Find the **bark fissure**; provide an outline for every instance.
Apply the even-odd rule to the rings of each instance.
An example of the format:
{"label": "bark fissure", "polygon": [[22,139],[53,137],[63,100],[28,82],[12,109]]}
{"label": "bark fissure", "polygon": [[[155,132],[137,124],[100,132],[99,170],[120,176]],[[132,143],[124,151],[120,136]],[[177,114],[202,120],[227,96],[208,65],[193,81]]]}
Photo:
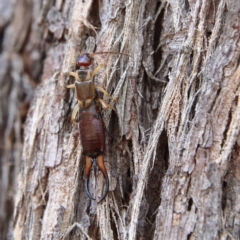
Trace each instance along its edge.
{"label": "bark fissure", "polygon": [[[205,0],[189,1],[106,1],[18,1],[10,3],[3,0],[0,23],[1,48],[0,91],[0,188],[2,192],[0,199],[0,220],[2,239],[9,233],[9,239],[165,239],[217,239],[238,238],[239,230],[238,176],[240,116],[239,19],[240,4],[236,1],[209,1]],[[110,181],[109,192],[105,200],[100,203],[88,199],[84,191],[85,159],[83,155],[78,128],[71,123],[71,113],[76,104],[75,92],[65,87],[75,80],[68,73],[76,70],[76,58],[80,52],[120,52],[128,55],[112,53],[94,55],[93,70],[100,64],[105,64],[94,78],[95,84],[107,90],[118,101],[109,101],[103,97],[116,111],[102,110],[106,131],[106,148],[104,159]],[[101,195],[105,182],[101,173],[92,171],[89,184],[90,191],[96,196]],[[13,227],[10,218],[13,205],[13,196],[15,204]],[[24,135],[21,127],[24,122]]]}

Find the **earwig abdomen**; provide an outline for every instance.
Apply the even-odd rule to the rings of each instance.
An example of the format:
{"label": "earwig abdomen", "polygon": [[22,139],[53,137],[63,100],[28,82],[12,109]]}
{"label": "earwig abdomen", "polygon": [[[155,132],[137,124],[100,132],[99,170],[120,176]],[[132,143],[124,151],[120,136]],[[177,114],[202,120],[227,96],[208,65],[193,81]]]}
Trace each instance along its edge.
{"label": "earwig abdomen", "polygon": [[95,104],[94,100],[91,105],[87,110],[83,109],[79,110],[79,126],[83,150],[83,154],[86,156],[91,156],[89,157],[95,158],[99,155],[103,154],[105,149],[105,141],[104,128],[104,124],[101,115],[97,112]]}

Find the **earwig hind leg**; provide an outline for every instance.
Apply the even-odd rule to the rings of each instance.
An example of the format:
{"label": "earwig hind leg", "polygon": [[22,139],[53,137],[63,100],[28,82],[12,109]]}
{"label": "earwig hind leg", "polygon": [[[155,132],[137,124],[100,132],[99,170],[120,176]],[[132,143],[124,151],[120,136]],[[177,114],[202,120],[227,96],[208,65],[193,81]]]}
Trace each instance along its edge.
{"label": "earwig hind leg", "polygon": [[105,66],[107,64],[101,64],[96,68],[94,70],[91,74],[91,78],[92,78],[99,72],[101,68]]}
{"label": "earwig hind leg", "polygon": [[106,196],[109,190],[109,180],[108,176],[104,163],[104,159],[103,155],[101,155],[97,157],[97,164],[103,175],[105,179],[105,182],[106,186],[105,190],[103,194],[98,202],[101,202]]}
{"label": "earwig hind leg", "polygon": [[90,199],[95,200],[95,199],[91,194],[89,191],[89,186],[88,188],[90,174],[92,165],[92,158],[91,158],[87,156],[86,157],[86,176],[84,185],[85,189],[85,190],[87,194]]}
{"label": "earwig hind leg", "polygon": [[76,120],[77,119],[77,115],[79,108],[78,103],[74,108],[71,116],[71,120],[74,124],[78,124]]}
{"label": "earwig hind leg", "polygon": [[106,96],[110,99],[114,101],[115,101],[119,98],[114,98],[105,90],[101,87],[97,86],[95,86],[95,90],[96,89],[100,91]]}
{"label": "earwig hind leg", "polygon": [[103,108],[107,109],[111,109],[115,111],[116,111],[116,109],[110,105],[106,103],[103,99],[98,99],[98,100],[101,104]]}

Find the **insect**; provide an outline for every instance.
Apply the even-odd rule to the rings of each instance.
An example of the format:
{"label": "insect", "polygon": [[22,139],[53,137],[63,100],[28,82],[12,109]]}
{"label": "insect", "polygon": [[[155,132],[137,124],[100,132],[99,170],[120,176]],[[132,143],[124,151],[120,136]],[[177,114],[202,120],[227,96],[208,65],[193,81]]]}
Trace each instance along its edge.
{"label": "insect", "polygon": [[104,124],[101,115],[101,108],[110,109],[116,110],[112,106],[107,104],[103,99],[99,98],[98,94],[96,90],[100,91],[110,99],[115,100],[110,94],[101,87],[94,85],[93,78],[99,71],[104,65],[100,65],[92,71],[88,67],[92,64],[93,56],[95,54],[84,53],[77,59],[77,63],[78,69],[74,72],[68,73],[75,78],[75,83],[67,86],[67,88],[75,88],[75,92],[78,104],[74,108],[71,118],[73,123],[78,124],[79,131],[83,149],[83,153],[85,157],[86,162],[85,179],[85,185],[84,183],[85,190],[89,198],[96,200],[89,191],[89,186],[88,186],[91,169],[93,164],[95,166],[97,165],[101,171],[105,179],[105,190],[99,201],[99,202],[103,200],[106,196],[108,192],[109,188],[109,180],[107,172],[104,163],[105,139],[104,128]]}

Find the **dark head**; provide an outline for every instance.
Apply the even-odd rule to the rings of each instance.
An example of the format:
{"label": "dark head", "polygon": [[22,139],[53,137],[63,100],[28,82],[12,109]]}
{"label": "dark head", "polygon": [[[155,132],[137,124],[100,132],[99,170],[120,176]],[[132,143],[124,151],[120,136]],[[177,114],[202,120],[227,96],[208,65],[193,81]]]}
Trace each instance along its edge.
{"label": "dark head", "polygon": [[79,67],[83,67],[81,66],[87,67],[91,65],[92,61],[92,59],[89,53],[86,53],[78,57],[77,62],[77,66]]}

